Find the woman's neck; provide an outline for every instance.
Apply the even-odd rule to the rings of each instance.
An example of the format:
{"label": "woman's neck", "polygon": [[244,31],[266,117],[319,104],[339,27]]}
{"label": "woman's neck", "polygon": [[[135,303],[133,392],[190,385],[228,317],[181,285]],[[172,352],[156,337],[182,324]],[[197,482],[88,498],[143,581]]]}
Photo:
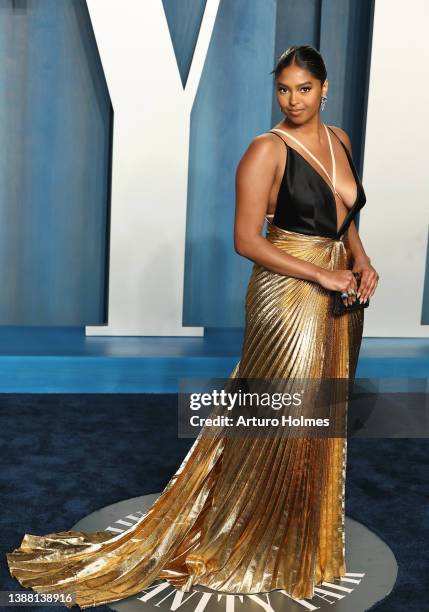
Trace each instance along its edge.
{"label": "woman's neck", "polygon": [[280,126],[286,130],[293,131],[297,134],[301,134],[309,138],[317,138],[320,142],[323,138],[325,130],[323,121],[321,120],[320,113],[317,113],[316,115],[304,123],[302,124],[296,124],[291,122],[286,119],[283,120]]}

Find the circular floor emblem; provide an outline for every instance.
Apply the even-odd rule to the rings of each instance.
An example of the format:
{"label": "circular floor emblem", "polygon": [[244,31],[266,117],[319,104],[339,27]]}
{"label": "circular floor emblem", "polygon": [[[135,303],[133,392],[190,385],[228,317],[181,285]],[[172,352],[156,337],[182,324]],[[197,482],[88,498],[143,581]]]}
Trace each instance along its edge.
{"label": "circular floor emblem", "polygon": [[[148,612],[153,610],[171,612],[291,612],[325,610],[340,612],[364,612],[391,592],[396,580],[398,568],[394,555],[388,546],[376,535],[361,524],[346,517],[346,561],[349,571],[344,577],[316,586],[314,598],[298,600],[290,597],[286,591],[280,590],[250,595],[230,594],[216,591],[197,585],[189,592],[177,591],[168,581],[158,580],[136,596],[108,604],[109,609],[120,612]],[[133,526],[161,494],[157,493],[127,500],[108,506],[89,515],[75,525],[70,529],[91,532],[104,529],[115,534],[120,533]]]}

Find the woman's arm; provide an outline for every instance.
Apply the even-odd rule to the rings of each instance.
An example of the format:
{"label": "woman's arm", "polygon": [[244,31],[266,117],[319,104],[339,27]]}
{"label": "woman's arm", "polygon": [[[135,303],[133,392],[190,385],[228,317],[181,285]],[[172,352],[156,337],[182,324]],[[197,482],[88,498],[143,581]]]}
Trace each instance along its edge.
{"label": "woman's arm", "polygon": [[316,282],[323,269],[319,266],[299,259],[280,250],[262,236],[262,230],[265,220],[270,191],[274,182],[278,164],[280,143],[274,143],[269,136],[262,135],[255,138],[251,143],[239,163],[236,173],[236,203],[234,233],[234,244],[236,252],[258,264],[281,275],[287,275]]}
{"label": "woman's arm", "polygon": [[347,233],[348,242],[353,258],[353,263],[356,264],[360,262],[363,263],[370,263],[371,261],[365,251],[355,224],[354,219],[350,224]]}
{"label": "woman's arm", "polygon": [[270,135],[260,135],[252,141],[239,163],[236,173],[236,203],[234,233],[234,244],[236,252],[256,263],[278,274],[290,276],[319,283],[323,288],[339,291],[346,291],[350,289],[357,289],[355,277],[350,270],[341,270],[333,271],[325,269],[317,265],[295,257],[279,249],[262,236],[262,229],[264,224],[271,190],[282,158],[280,150],[285,151],[285,147],[277,139],[275,143]]}
{"label": "woman's arm", "polygon": [[356,298],[363,302],[372,297],[378,284],[379,276],[375,268],[371,265],[371,261],[365,252],[354,221],[352,221],[347,231],[348,244],[352,253],[353,263],[352,272],[360,272],[361,278],[359,289]]}
{"label": "woman's arm", "polygon": [[[347,231],[347,237],[349,246],[352,253],[354,262],[358,261],[362,262],[370,263],[370,259],[365,252],[363,245],[361,241],[354,221],[352,221]],[[350,138],[344,130],[335,126],[330,126],[334,131],[349,151],[351,157],[353,156]]]}
{"label": "woman's arm", "polygon": [[[371,264],[371,260],[366,253],[357,230],[355,223],[352,220],[346,233],[348,244],[352,254],[353,262],[352,272],[359,272],[361,275],[359,290],[356,297],[361,303],[372,297],[378,284],[379,276]],[[346,132],[339,127],[330,126],[337,134],[347,148],[352,157],[352,151],[350,138]]]}

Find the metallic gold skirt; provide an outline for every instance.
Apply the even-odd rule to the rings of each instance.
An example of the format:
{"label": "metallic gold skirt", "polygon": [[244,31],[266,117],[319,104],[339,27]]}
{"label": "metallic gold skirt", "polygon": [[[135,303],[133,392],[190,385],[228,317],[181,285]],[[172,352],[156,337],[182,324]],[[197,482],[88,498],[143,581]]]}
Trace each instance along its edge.
{"label": "metallic gold skirt", "polygon": [[[188,591],[197,583],[224,592],[249,594],[281,589],[298,598],[312,598],[315,584],[345,575],[344,499],[346,460],[346,437],[295,437],[287,436],[230,438],[220,426],[214,435],[206,436],[203,428],[180,466],[163,491],[138,523],[118,536],[105,531],[90,533],[66,531],[41,536],[26,534],[19,548],[6,555],[10,571],[22,585],[44,593],[76,593],[76,604],[84,608],[122,599],[138,593],[158,579],[167,579],[177,590]],[[246,326],[241,359],[229,378],[308,379],[352,379],[355,373],[363,329],[364,310],[334,316],[331,311],[332,295],[316,283],[278,274],[255,264],[249,282],[246,298]],[[350,268],[349,246],[342,240],[301,234],[280,229],[267,220],[267,239],[278,248],[292,255],[331,270]]]}

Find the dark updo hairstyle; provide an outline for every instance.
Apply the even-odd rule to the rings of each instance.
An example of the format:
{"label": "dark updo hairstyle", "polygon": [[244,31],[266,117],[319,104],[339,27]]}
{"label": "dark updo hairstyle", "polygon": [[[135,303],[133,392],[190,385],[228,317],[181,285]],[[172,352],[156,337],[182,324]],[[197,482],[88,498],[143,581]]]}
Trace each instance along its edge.
{"label": "dark updo hairstyle", "polygon": [[269,73],[274,74],[276,79],[277,79],[283,69],[293,64],[295,64],[311,73],[313,77],[319,80],[323,86],[323,84],[327,76],[327,72],[325,64],[321,55],[317,49],[309,45],[304,45],[300,46],[292,46],[285,50],[279,57],[275,69]]}

